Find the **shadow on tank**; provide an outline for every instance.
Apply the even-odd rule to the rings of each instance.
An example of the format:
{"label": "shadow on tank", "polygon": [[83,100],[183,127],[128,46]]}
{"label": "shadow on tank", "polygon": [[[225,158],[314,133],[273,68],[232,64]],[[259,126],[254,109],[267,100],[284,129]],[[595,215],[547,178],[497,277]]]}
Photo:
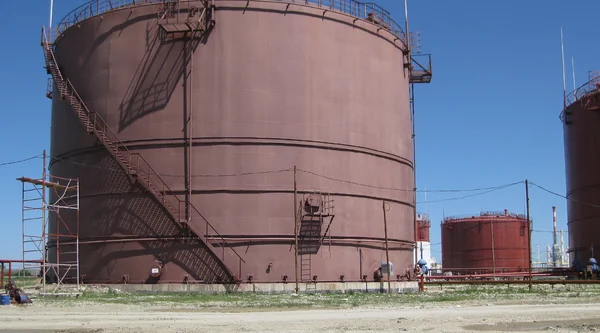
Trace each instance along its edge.
{"label": "shadow on tank", "polygon": [[212,26],[193,39],[186,35],[180,38],[167,38],[167,34],[157,25],[148,28],[149,43],[148,48],[135,73],[119,106],[120,119],[119,124],[119,131],[123,130],[137,120],[148,114],[162,110],[168,103],[172,96],[173,92],[184,75],[191,58],[199,45],[206,43],[212,31]]}

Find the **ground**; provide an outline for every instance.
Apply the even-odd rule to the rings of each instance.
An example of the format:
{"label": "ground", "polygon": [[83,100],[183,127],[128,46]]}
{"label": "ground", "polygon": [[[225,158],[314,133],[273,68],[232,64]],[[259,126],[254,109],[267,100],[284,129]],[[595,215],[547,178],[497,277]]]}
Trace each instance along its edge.
{"label": "ground", "polygon": [[600,331],[600,286],[534,286],[531,291],[525,286],[504,286],[483,287],[459,286],[450,288],[429,286],[424,293],[408,295],[362,294],[311,295],[267,295],[245,294],[211,295],[168,294],[154,295],[128,294],[106,288],[89,289],[79,298],[36,299],[34,304],[26,306],[0,306],[0,332],[46,333],[57,332],[159,332],[163,333],[178,332],[410,332],[583,332]]}

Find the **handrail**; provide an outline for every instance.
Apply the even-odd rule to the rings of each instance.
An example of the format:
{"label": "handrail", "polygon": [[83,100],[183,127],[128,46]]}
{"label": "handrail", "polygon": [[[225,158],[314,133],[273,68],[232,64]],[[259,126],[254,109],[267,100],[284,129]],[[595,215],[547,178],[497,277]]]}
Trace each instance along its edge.
{"label": "handrail", "polygon": [[566,96],[566,106],[568,106],[582,98],[588,94],[598,90],[600,87],[600,73],[590,72],[589,80],[579,87],[574,90]]}
{"label": "handrail", "polygon": [[506,213],[503,211],[483,211],[478,215],[464,215],[448,216],[443,219],[443,223],[449,223],[456,222],[469,221],[473,220],[475,221],[479,219],[482,220],[489,220],[490,218],[503,217],[513,218],[526,220],[526,216],[522,214],[510,213]]}
{"label": "handrail", "polygon": [[[294,5],[315,6],[321,8],[326,8],[344,13],[368,21],[375,19],[379,20],[382,27],[396,36],[406,44],[406,37],[402,26],[393,20],[389,11],[374,3],[370,2],[362,2],[355,0],[305,0],[301,1],[295,0],[251,0],[262,2],[281,2],[290,5]],[[91,0],[73,9],[63,17],[56,26],[57,33],[56,37],[60,36],[63,32],[72,26],[89,18],[103,14],[110,11],[137,6],[157,4],[166,2],[166,0]],[[200,0],[180,0],[187,2],[195,2]]]}
{"label": "handrail", "polygon": [[[60,80],[66,84],[66,88],[73,94],[81,105],[84,111],[89,118],[94,117],[93,125],[99,124],[103,126],[102,131],[116,145],[115,149],[119,150],[120,153],[125,152],[129,160],[130,167],[134,165],[133,161],[135,156],[137,169],[144,172],[150,185],[152,176],[160,182],[162,186],[161,193],[163,197],[163,201],[168,198],[174,198],[181,209],[181,205],[186,203],[173,194],[174,192],[160,176],[143,157],[138,153],[134,153],[128,149],[126,145],[122,142],[118,136],[110,127],[100,114],[91,111],[84,102],[69,79],[65,80],[60,70],[57,73]],[[228,245],[225,239],[218,233],[214,227],[198,210],[194,205],[190,203],[190,207],[202,218],[208,227]],[[51,50],[46,33],[46,28],[42,26],[42,40],[45,51]],[[244,263],[246,262],[237,251],[233,247],[227,247]],[[54,55],[54,52],[50,52],[53,63],[58,64]],[[166,192],[170,194],[167,198]],[[174,221],[179,224],[181,221]],[[204,235],[204,240],[208,235]]]}

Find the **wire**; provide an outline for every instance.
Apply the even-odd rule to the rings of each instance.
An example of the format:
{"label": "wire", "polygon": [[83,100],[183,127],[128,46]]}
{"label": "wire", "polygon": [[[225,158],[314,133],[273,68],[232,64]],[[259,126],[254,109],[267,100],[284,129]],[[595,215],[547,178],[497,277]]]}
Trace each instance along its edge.
{"label": "wire", "polygon": [[573,199],[569,198],[566,196],[550,190],[535,183],[531,182],[528,183],[542,190],[559,197],[566,199],[566,200],[586,205],[597,208],[600,208],[600,205],[598,205],[586,202]]}
{"label": "wire", "polygon": [[[271,174],[276,173],[289,172],[293,170],[294,169],[281,169],[279,170],[275,170],[255,172],[250,172],[231,174],[203,174],[193,175],[190,177],[204,177],[208,178],[215,177],[226,177],[245,176],[252,175]],[[159,174],[160,176],[165,177],[187,177],[184,175],[163,174]]]}
{"label": "wire", "polygon": [[[408,192],[414,192],[414,189],[403,189],[391,187],[384,187],[365,184],[341,179],[323,175],[313,172],[301,169],[297,169],[297,171],[302,172],[326,179],[350,184],[360,186],[371,188],[389,190]],[[524,181],[520,181],[514,183],[497,186],[487,187],[468,189],[438,189],[420,190],[416,190],[416,192],[438,193],[465,192],[474,192],[491,190],[493,191],[501,188],[515,185],[524,183]]]}
{"label": "wire", "polygon": [[433,203],[451,201],[466,199],[466,198],[478,196],[493,192],[520,184],[524,183],[524,181],[519,181],[521,182],[516,182],[509,184],[498,186],[497,187],[490,190],[472,194],[462,196],[436,200],[423,201],[417,202],[417,204],[421,203]]}
{"label": "wire", "polygon": [[9,165],[16,164],[24,162],[38,158],[39,158],[43,155],[41,154],[34,156],[24,159],[15,161],[0,163],[0,166],[4,166]]}
{"label": "wire", "polygon": [[[479,192],[458,197],[454,197],[437,200],[433,200],[418,202],[416,203],[431,203],[461,200],[467,198],[482,195],[523,183],[522,181],[512,183],[498,186],[469,189],[465,189],[417,190],[417,192],[439,193],[464,192]],[[375,186],[327,176],[301,169],[297,169],[297,171],[309,174],[315,176],[331,180],[350,184],[370,188],[407,192],[412,192],[415,190],[409,189],[403,189],[388,187]],[[229,177],[233,177],[253,175],[270,174],[288,172],[292,171],[293,169],[288,169],[273,170],[263,171],[228,174],[203,174],[193,175],[190,177],[216,178]],[[53,157],[53,159],[59,160],[78,165],[92,167],[105,170],[116,171],[120,171],[120,169],[107,168],[75,161],[58,157]],[[185,175],[163,174],[158,175],[162,177],[171,177],[182,178],[186,177]]]}
{"label": "wire", "polygon": [[[269,174],[287,172],[294,170],[292,169],[283,169],[279,170],[274,170],[254,172],[250,172],[231,174],[203,174],[193,175],[190,177],[204,177],[208,178],[212,177],[216,178],[223,177],[228,177],[243,176],[254,175]],[[54,159],[78,165],[92,167],[105,170],[112,171],[120,171],[121,169],[108,168],[99,166],[70,160],[58,157],[52,157]],[[161,177],[174,177],[183,178],[187,175],[162,174],[157,174]]]}

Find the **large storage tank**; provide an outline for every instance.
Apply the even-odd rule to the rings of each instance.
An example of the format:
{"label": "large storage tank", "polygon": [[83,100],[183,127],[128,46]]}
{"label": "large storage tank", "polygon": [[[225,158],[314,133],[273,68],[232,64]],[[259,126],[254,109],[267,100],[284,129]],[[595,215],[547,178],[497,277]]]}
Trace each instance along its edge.
{"label": "large storage tank", "polygon": [[[266,282],[293,281],[295,272],[294,233],[294,165],[300,207],[298,268],[301,280],[358,280],[373,273],[385,260],[382,200],[392,204],[387,214],[391,261],[398,271],[412,265],[415,234],[413,192],[393,190],[414,188],[409,93],[409,58],[402,31],[380,7],[351,1],[319,1],[145,1],[132,1],[120,8],[109,7],[108,1],[92,1],[69,14],[60,24],[53,52],[61,74],[54,74],[51,151],[51,174],[81,178],[80,271],[86,282],[102,283],[209,282],[237,279]],[[90,125],[90,136],[73,109],[75,90],[92,116],[100,115],[112,130],[114,146],[98,141],[100,124]],[[59,87],[60,75],[75,88],[67,97]],[[192,37],[184,30],[194,29],[205,21],[207,30]],[[106,147],[121,146],[122,159],[115,159]],[[175,207],[174,194],[183,204],[189,198],[194,207]],[[319,206],[325,218],[309,216]],[[172,200],[165,207],[156,197]],[[190,224],[191,234],[177,224]],[[141,163],[137,153],[153,168]]]}
{"label": "large storage tank", "polygon": [[523,215],[510,213],[506,210],[502,212],[483,212],[479,216],[461,217],[449,217],[444,219],[442,223],[442,264],[444,269],[459,273],[474,273],[497,272],[527,270],[529,266],[529,260],[527,220]]}
{"label": "large storage tank", "polygon": [[561,116],[563,121],[565,153],[568,220],[569,248],[571,263],[575,261],[580,265],[585,265],[592,256],[592,247],[598,252],[600,241],[599,225],[600,219],[600,161],[598,157],[600,144],[600,131],[598,130],[600,123],[600,72],[589,72],[589,81],[567,96],[566,107]]}

